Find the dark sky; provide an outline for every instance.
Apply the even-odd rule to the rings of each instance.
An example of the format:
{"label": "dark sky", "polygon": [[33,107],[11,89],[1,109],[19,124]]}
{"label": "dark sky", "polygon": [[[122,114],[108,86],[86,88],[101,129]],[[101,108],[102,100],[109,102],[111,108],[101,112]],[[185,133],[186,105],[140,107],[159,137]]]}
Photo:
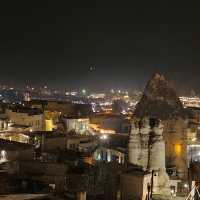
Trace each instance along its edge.
{"label": "dark sky", "polygon": [[[200,89],[199,79],[200,73],[200,6],[193,4],[188,1],[169,1],[165,0],[155,1],[126,1],[86,1],[47,1],[43,0],[37,1],[28,1],[8,1],[0,6],[0,82],[16,84],[17,86],[25,84],[41,85],[45,84],[56,87],[65,88],[84,88],[99,89],[143,87],[145,82],[151,75],[154,71],[160,71],[167,75],[168,78],[173,80],[179,85]],[[93,72],[88,71],[90,66],[96,66]]]}

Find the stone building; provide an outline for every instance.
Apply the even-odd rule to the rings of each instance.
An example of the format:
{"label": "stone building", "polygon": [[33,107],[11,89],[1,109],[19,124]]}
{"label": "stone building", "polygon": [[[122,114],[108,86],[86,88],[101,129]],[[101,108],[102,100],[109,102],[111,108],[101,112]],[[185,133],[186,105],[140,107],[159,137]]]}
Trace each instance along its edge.
{"label": "stone building", "polygon": [[34,158],[34,149],[32,145],[25,144],[17,142],[5,140],[4,139],[0,139],[0,164],[6,162],[20,160],[31,160],[31,162]]}
{"label": "stone building", "polygon": [[169,178],[166,172],[165,163],[165,143],[162,136],[163,130],[163,125],[156,119],[148,119],[146,118],[141,120],[133,122],[132,128],[130,136],[128,149],[129,151],[129,162],[135,165],[142,166],[144,171],[152,171],[154,175],[153,178],[153,192],[157,194],[164,193],[170,195],[169,184]]}
{"label": "stone building", "polygon": [[60,149],[61,150],[69,149],[84,152],[89,151],[95,149],[97,145],[97,140],[94,136],[70,135],[58,134],[54,133],[54,134],[43,135],[42,140],[42,149],[45,151]]}
{"label": "stone building", "polygon": [[13,124],[22,126],[26,126],[30,128],[30,130],[35,131],[40,131],[44,130],[44,116],[41,110],[33,108],[17,106],[7,108],[5,114]]}
{"label": "stone building", "polygon": [[73,131],[77,133],[77,134],[81,134],[84,135],[89,134],[89,118],[82,118],[78,116],[73,116],[69,117],[63,117],[62,119],[63,121],[67,132]]}
{"label": "stone building", "polygon": [[151,180],[152,176],[150,172],[138,171],[134,170],[126,173],[123,173],[120,177],[120,186],[121,196],[121,200],[136,199],[147,200],[149,197],[150,199],[150,188]]}
{"label": "stone building", "polygon": [[110,114],[110,113],[108,114],[96,114],[91,116],[90,119],[90,123],[92,124],[96,124],[102,129],[106,129],[115,131],[117,133],[129,133],[130,131],[130,125],[129,121],[122,116],[120,115],[114,114]]}

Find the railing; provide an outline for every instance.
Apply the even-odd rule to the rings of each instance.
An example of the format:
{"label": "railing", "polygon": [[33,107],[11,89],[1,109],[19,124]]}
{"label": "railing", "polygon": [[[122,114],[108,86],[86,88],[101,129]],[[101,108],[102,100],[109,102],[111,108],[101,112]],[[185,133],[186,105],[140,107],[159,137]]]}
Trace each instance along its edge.
{"label": "railing", "polygon": [[195,196],[197,195],[200,200],[200,194],[198,189],[197,186],[194,186],[190,192],[185,200],[192,200],[196,199]]}

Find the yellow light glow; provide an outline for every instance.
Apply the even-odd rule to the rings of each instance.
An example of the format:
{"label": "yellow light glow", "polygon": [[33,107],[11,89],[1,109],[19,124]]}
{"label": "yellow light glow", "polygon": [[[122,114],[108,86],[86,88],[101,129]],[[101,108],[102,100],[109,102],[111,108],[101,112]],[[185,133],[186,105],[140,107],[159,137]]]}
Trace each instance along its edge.
{"label": "yellow light glow", "polygon": [[180,155],[182,151],[182,147],[181,144],[175,144],[175,151],[176,155]]}
{"label": "yellow light glow", "polygon": [[47,131],[52,131],[54,126],[53,124],[53,120],[45,120],[46,130]]}
{"label": "yellow light glow", "polygon": [[99,125],[95,124],[89,124],[89,127],[95,131],[100,132],[98,133],[105,134],[105,133],[108,134],[115,134],[115,130],[107,129],[100,128]]}

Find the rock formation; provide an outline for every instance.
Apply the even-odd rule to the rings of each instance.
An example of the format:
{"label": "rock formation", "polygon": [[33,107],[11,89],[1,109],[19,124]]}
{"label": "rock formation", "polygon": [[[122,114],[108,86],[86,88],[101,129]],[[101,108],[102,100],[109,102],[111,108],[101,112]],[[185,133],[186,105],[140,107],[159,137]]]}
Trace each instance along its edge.
{"label": "rock formation", "polygon": [[175,167],[178,175],[181,179],[187,178],[187,147],[185,139],[187,123],[185,111],[174,89],[170,85],[163,75],[159,73],[155,73],[147,84],[144,91],[143,95],[139,103],[137,104],[134,116],[133,121],[139,121],[137,120],[145,117],[150,118],[157,118],[162,120],[163,128],[163,136],[165,143],[165,150],[166,154],[165,157],[166,163],[166,167]]}
{"label": "rock formation", "polygon": [[137,104],[135,112],[135,116],[139,118],[147,116],[148,117],[155,117],[161,119],[161,120],[166,119],[173,117],[179,117],[179,116],[183,117],[184,115],[184,110],[182,104],[179,99],[175,91],[170,85],[163,75],[159,73],[155,73],[147,84],[143,93],[143,95],[139,103]]}
{"label": "rock formation", "polygon": [[165,143],[162,136],[163,130],[163,126],[158,119],[151,119],[145,118],[138,121],[133,121],[132,130],[130,135],[129,144],[128,151],[129,149],[129,162],[135,165],[141,166],[144,170],[153,171],[153,193],[158,194],[164,193],[168,195],[170,194],[169,185],[169,178],[166,172],[165,163]]}

